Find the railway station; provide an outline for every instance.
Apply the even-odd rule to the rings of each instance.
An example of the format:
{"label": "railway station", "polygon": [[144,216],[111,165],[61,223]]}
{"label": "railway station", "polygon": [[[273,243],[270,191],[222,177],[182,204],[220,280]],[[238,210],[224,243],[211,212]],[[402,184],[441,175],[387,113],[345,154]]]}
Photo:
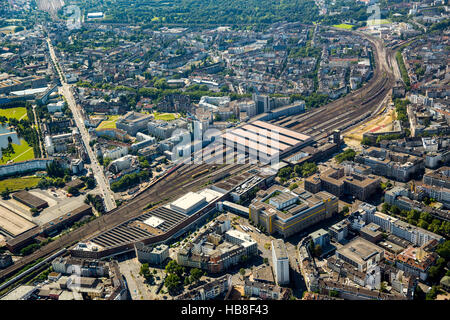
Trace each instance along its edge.
{"label": "railway station", "polygon": [[264,163],[270,162],[274,159],[291,154],[304,146],[314,142],[310,136],[262,121],[258,120],[236,128],[225,133],[221,136],[223,144],[229,148],[231,148],[240,155],[245,153],[245,156]]}

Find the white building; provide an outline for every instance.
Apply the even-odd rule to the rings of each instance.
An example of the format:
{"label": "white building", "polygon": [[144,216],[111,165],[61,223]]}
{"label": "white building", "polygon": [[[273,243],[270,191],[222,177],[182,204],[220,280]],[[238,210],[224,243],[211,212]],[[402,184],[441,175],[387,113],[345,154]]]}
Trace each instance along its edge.
{"label": "white building", "polygon": [[281,210],[297,202],[298,200],[298,196],[288,193],[284,193],[284,192],[270,198],[269,203],[274,206],[278,209]]}
{"label": "white building", "polygon": [[220,107],[227,107],[231,100],[229,96],[220,97],[216,97],[204,96],[200,98],[199,107],[201,107],[214,110],[218,109]]}
{"label": "white building", "polygon": [[121,171],[129,168],[132,166],[133,160],[136,160],[137,162],[137,156],[127,155],[124,156],[115,160],[110,163],[110,166],[115,168],[116,172],[120,172]]}
{"label": "white building", "polygon": [[149,263],[155,265],[159,265],[163,263],[169,256],[169,248],[167,245],[161,244],[154,246],[146,246],[142,243],[135,243],[135,249],[136,255],[140,263]]}
{"label": "white building", "polygon": [[229,242],[235,244],[239,244],[245,247],[246,251],[246,255],[249,256],[256,254],[258,251],[257,246],[257,242],[252,239],[249,235],[243,232],[236,230],[230,230],[225,233],[225,239]]}
{"label": "white building", "polygon": [[53,155],[55,151],[55,150],[52,139],[50,135],[46,135],[44,145],[45,143],[45,149],[46,149],[48,154],[51,155]]}
{"label": "white building", "polygon": [[279,285],[284,285],[289,283],[289,258],[287,252],[286,247],[284,243],[281,239],[277,239],[271,241],[273,267],[276,283]]}
{"label": "white building", "polygon": [[59,101],[55,103],[50,103],[47,105],[47,109],[49,113],[61,112],[63,108],[64,104],[64,101]]}
{"label": "white building", "polygon": [[425,151],[430,152],[437,152],[439,148],[438,142],[435,138],[427,137],[423,137],[422,140]]}
{"label": "white building", "polygon": [[188,193],[182,197],[174,201],[169,205],[172,210],[185,214],[190,214],[207,204],[207,201],[205,196],[197,193],[191,192]]}
{"label": "white building", "polygon": [[128,148],[126,147],[121,146],[113,149],[107,149],[102,151],[102,154],[104,159],[107,158],[114,160],[124,156],[128,154]]}

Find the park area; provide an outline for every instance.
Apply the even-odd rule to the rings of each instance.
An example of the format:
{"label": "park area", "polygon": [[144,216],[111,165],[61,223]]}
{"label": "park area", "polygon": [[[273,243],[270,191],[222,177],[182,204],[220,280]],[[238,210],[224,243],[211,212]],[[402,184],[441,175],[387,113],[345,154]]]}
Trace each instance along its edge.
{"label": "park area", "polygon": [[4,108],[0,109],[0,116],[4,116],[7,118],[14,118],[18,120],[28,120],[27,111],[25,107],[17,107],[15,108]]}
{"label": "park area", "polygon": [[24,139],[20,139],[20,144],[21,145],[12,143],[12,145],[14,152],[10,154],[1,154],[0,162],[0,166],[8,163],[8,161],[16,162],[29,160],[34,158],[34,152],[33,147],[29,146],[29,145]]}
{"label": "park area", "polygon": [[170,113],[161,113],[155,112],[153,113],[155,120],[160,120],[169,121],[174,120],[180,116],[178,114]]}
{"label": "park area", "polygon": [[19,178],[12,178],[1,180],[0,181],[0,192],[2,192],[7,189],[13,192],[14,191],[23,190],[26,188],[35,188],[40,180],[42,178],[36,177],[21,177]]}
{"label": "park area", "polygon": [[351,30],[353,27],[353,25],[347,24],[339,24],[337,25],[333,25],[333,27],[341,29]]}
{"label": "park area", "polygon": [[116,123],[120,116],[118,115],[110,115],[112,116],[108,116],[108,119],[101,122],[97,128],[98,129],[115,129],[116,127]]}

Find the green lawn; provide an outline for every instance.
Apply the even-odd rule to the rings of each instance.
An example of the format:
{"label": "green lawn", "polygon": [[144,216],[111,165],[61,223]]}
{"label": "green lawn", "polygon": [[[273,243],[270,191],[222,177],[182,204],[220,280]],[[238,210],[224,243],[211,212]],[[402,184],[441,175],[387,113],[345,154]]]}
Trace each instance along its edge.
{"label": "green lawn", "polygon": [[117,115],[111,115],[113,116],[108,116],[108,120],[105,120],[101,122],[97,128],[98,129],[107,129],[116,128],[116,122],[119,118],[121,116]]}
{"label": "green lawn", "polygon": [[337,28],[351,30],[353,26],[354,25],[344,24],[341,24],[337,25],[333,25],[333,27]]}
{"label": "green lawn", "polygon": [[15,108],[8,108],[0,109],[0,116],[4,116],[8,118],[14,118],[18,120],[22,120],[22,119],[26,120],[28,119],[27,112],[26,108],[22,107],[17,107]]}
{"label": "green lawn", "polygon": [[4,191],[7,187],[10,191],[15,191],[22,190],[28,187],[28,188],[32,188],[36,187],[41,178],[37,177],[23,177],[19,178],[13,178],[2,180],[0,180],[0,192]]}
{"label": "green lawn", "polygon": [[177,117],[172,113],[162,113],[160,114],[156,112],[154,114],[155,120],[163,120],[168,121],[175,120]]}
{"label": "green lawn", "polygon": [[5,164],[10,160],[13,160],[13,162],[17,162],[22,161],[29,160],[34,158],[34,152],[32,147],[28,145],[28,144],[24,139],[20,139],[21,144],[19,145],[16,144],[12,144],[14,150],[14,154],[7,156],[2,155],[0,159],[0,165]]}

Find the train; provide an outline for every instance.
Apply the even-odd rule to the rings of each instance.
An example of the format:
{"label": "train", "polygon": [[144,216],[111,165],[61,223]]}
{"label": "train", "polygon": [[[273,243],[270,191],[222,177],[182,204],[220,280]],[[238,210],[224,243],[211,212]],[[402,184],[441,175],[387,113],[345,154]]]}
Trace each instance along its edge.
{"label": "train", "polygon": [[204,169],[206,170],[203,170],[199,172],[192,175],[191,178],[194,179],[201,175],[205,174],[205,173],[209,172],[209,169]]}

